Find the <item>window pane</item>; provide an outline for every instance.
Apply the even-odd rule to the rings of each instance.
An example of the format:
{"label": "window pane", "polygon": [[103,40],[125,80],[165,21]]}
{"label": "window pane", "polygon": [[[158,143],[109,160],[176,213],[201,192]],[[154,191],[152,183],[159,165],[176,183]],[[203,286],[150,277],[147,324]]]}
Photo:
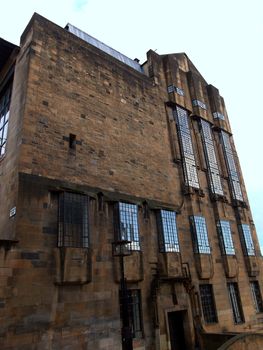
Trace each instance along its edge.
{"label": "window pane", "polygon": [[188,115],[187,111],[177,106],[174,112],[174,116],[176,120],[179,139],[182,157],[185,182],[188,186],[199,188],[199,183],[196,166],[190,129],[188,122]]}
{"label": "window pane", "polygon": [[6,92],[4,94],[0,99],[0,156],[3,156],[5,153],[7,137],[8,130],[9,114],[10,100],[11,90],[9,87]]}
{"label": "window pane", "polygon": [[238,200],[243,201],[243,197],[240,185],[239,176],[236,167],[233,153],[232,148],[230,141],[230,137],[226,132],[222,131],[221,130],[221,135],[224,153],[228,171],[231,186],[232,194],[233,198]]}
{"label": "window pane", "polygon": [[218,322],[215,304],[214,300],[213,289],[211,284],[204,284],[206,285],[201,285],[199,286],[200,290],[200,294],[202,307],[204,318],[206,323],[214,323]]}
{"label": "window pane", "polygon": [[161,224],[160,241],[160,250],[163,252],[179,252],[179,244],[177,231],[176,222],[176,213],[172,211],[165,210],[161,210],[160,213]]}
{"label": "window pane", "polygon": [[217,226],[220,239],[221,246],[222,248],[223,254],[230,255],[235,255],[235,251],[232,239],[231,229],[229,221],[221,220],[217,223]]}
{"label": "window pane", "polygon": [[244,255],[253,256],[255,256],[255,250],[254,245],[251,234],[250,228],[248,224],[241,224],[239,227],[241,235],[241,241],[243,249]]}
{"label": "window pane", "polygon": [[205,156],[206,161],[208,169],[208,174],[210,185],[210,186],[212,193],[220,195],[224,195],[222,187],[220,175],[214,147],[210,123],[207,122],[202,119],[201,120],[201,132],[204,150]]}
{"label": "window pane", "polygon": [[65,192],[60,195],[59,204],[59,227],[58,246],[71,247],[89,247],[88,212],[88,197],[84,195],[73,193]]}
{"label": "window pane", "polygon": [[261,294],[259,285],[258,281],[254,281],[250,283],[252,295],[253,300],[255,308],[257,312],[263,312],[263,307]]}
{"label": "window pane", "polygon": [[138,210],[137,206],[138,205],[121,202],[119,204],[120,232],[120,238],[118,239],[131,241],[130,248],[132,250],[140,250],[139,234],[138,223]]}
{"label": "window pane", "polygon": [[243,323],[244,322],[244,318],[241,303],[240,296],[237,283],[233,282],[235,283],[229,283],[227,284],[228,288],[229,296],[233,314],[235,324]]}
{"label": "window pane", "polygon": [[211,252],[210,246],[209,243],[207,230],[205,218],[201,216],[192,216],[194,217],[190,217],[191,226],[193,234],[194,246],[196,254],[197,253],[210,254]]}

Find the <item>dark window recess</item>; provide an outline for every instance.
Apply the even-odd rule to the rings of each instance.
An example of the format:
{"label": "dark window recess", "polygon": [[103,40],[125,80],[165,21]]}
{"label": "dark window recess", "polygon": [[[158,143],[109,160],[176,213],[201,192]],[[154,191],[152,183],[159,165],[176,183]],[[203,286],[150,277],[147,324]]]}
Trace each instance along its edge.
{"label": "dark window recess", "polygon": [[6,146],[8,129],[9,117],[9,111],[11,96],[11,89],[10,85],[1,97],[0,95],[0,157],[4,155],[6,151]]}
{"label": "dark window recess", "polygon": [[203,313],[204,319],[206,323],[217,323],[218,321],[217,315],[214,298],[213,292],[213,288],[211,284],[205,284],[199,286],[200,291],[200,295]]}
{"label": "dark window recess", "polygon": [[230,301],[232,309],[234,321],[237,324],[239,324],[244,322],[244,317],[242,307],[239,290],[236,282],[232,282],[234,283],[229,283],[227,284]]}
{"label": "dark window recess", "polygon": [[254,281],[250,283],[253,300],[255,308],[258,313],[261,312],[263,312],[263,307],[262,298],[258,281]]}
{"label": "dark window recess", "polygon": [[85,195],[74,193],[66,192],[60,193],[59,202],[59,223],[58,246],[61,247],[89,247],[89,238],[88,215],[88,197]]}
{"label": "dark window recess", "polygon": [[[128,307],[129,316],[131,331],[132,329],[132,334],[133,338],[142,338],[143,336],[143,324],[142,320],[141,299],[141,293],[139,289],[129,289],[127,290],[128,298],[128,305],[125,305],[125,307]],[[122,294],[120,291],[120,306],[121,318],[123,318],[123,314],[124,298],[123,299]]]}
{"label": "dark window recess", "polygon": [[157,220],[159,235],[159,243],[160,251],[163,252],[178,252],[180,251],[176,224],[176,214],[174,211],[164,210],[160,210],[157,215]]}
{"label": "dark window recess", "polygon": [[205,218],[201,216],[191,216],[190,219],[191,229],[195,253],[208,254],[212,253],[211,252],[210,246],[209,244],[208,235]]}
{"label": "dark window recess", "polygon": [[131,241],[128,247],[132,250],[140,250],[139,232],[138,223],[138,209],[137,205],[123,202],[118,202],[115,207],[115,219],[114,217],[115,228],[116,240],[126,240]]}
{"label": "dark window recess", "polygon": [[73,134],[69,134],[69,148],[73,150],[77,149],[76,148],[76,135]]}

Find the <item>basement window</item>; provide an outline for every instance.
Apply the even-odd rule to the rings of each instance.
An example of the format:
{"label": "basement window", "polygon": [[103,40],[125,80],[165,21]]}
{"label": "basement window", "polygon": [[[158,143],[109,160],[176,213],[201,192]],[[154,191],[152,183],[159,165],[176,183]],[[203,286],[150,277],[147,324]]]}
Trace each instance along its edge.
{"label": "basement window", "polygon": [[199,286],[200,294],[201,301],[204,319],[206,323],[217,323],[218,321],[215,303],[213,291],[213,288],[211,284],[204,284]]}
{"label": "basement window", "polygon": [[250,284],[252,295],[253,300],[256,311],[256,312],[260,313],[263,312],[263,307],[262,298],[258,281],[252,281],[254,282],[250,282]]}
{"label": "basement window", "polygon": [[235,324],[239,324],[244,322],[244,318],[241,301],[238,286],[236,282],[232,282],[234,283],[229,283],[227,284],[230,302],[231,304],[233,315]]}
{"label": "basement window", "polygon": [[62,192],[59,197],[59,224],[58,243],[58,247],[70,247],[87,248],[89,245],[89,237],[88,214],[88,196],[76,193],[66,192]]}

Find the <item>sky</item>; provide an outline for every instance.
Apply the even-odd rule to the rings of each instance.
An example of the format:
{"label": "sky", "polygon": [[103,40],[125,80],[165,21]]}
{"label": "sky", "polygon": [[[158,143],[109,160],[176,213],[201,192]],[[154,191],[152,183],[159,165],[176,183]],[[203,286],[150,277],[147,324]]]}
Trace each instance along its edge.
{"label": "sky", "polygon": [[135,0],[131,1],[121,0],[8,0],[1,3],[0,37],[19,45],[20,36],[35,11],[62,27],[70,23],[131,58],[139,58],[142,64],[146,59],[146,52],[150,49],[155,50],[159,54],[185,52],[207,81],[218,88],[225,101],[239,158],[262,251],[263,245],[263,121],[261,106],[263,102],[263,47],[262,43],[263,31],[263,0]]}

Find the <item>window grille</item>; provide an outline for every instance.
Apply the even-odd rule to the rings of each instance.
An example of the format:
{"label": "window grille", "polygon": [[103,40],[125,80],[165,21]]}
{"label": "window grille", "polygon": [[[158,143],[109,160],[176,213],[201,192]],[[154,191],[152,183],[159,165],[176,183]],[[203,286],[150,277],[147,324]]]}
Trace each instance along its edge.
{"label": "window grille", "polygon": [[253,241],[250,229],[250,226],[247,224],[240,224],[239,227],[241,242],[243,250],[244,255],[249,256],[255,256],[255,250]]}
{"label": "window grille", "polygon": [[205,110],[207,109],[207,108],[206,104],[199,100],[195,99],[193,100],[192,101],[192,105],[195,106],[199,107]]}
{"label": "window grille", "polygon": [[159,236],[159,241],[160,251],[163,252],[178,252],[180,251],[176,224],[176,213],[173,211],[164,210],[160,210],[157,217],[158,218]]}
{"label": "window grille", "polygon": [[235,255],[235,249],[233,243],[232,237],[230,224],[229,221],[221,220],[219,222],[218,220],[217,226],[221,245],[222,253],[226,255]]}
{"label": "window grille", "polygon": [[142,338],[143,334],[143,323],[142,318],[141,297],[141,291],[138,289],[129,289],[126,291],[128,295],[128,305],[124,304],[124,295],[122,298],[122,294],[120,290],[120,307],[121,317],[123,314],[123,307],[128,307],[128,309],[130,320],[130,324],[133,338]]}
{"label": "window grille", "polygon": [[178,134],[182,157],[183,163],[183,167],[185,182],[187,185],[196,188],[200,188],[199,183],[196,166],[196,162],[195,160],[190,130],[188,122],[188,115],[187,111],[177,106],[174,111],[174,115],[177,125]]}
{"label": "window grille", "polygon": [[11,94],[11,88],[9,87],[0,99],[0,157],[4,155],[6,151],[7,134],[8,130],[9,117],[9,113]]}
{"label": "window grille", "polygon": [[201,216],[191,216],[190,219],[191,226],[193,238],[194,246],[194,250],[196,253],[209,254],[211,253],[211,251],[209,243],[207,230],[205,218]]}
{"label": "window grille", "polygon": [[233,198],[237,200],[243,201],[243,197],[241,189],[239,177],[235,163],[234,157],[231,144],[230,141],[230,137],[226,132],[222,131],[221,132],[221,136],[226,163],[230,180],[231,190]]}
{"label": "window grille", "polygon": [[262,298],[258,281],[254,281],[250,283],[252,295],[253,300],[255,308],[258,313],[261,312],[263,312],[263,307]]}
{"label": "window grille", "polygon": [[220,195],[224,195],[221,182],[218,165],[215,152],[211,128],[210,124],[202,119],[201,120],[201,133],[203,144],[205,156],[206,161],[208,169],[208,174],[210,186],[212,193]]}
{"label": "window grille", "polygon": [[240,296],[238,286],[236,282],[232,282],[234,283],[229,283],[227,284],[228,288],[228,291],[231,305],[234,319],[234,322],[237,324],[243,323],[244,321],[244,319],[242,307]]}
{"label": "window grille", "polygon": [[139,232],[138,223],[138,209],[137,205],[123,202],[119,202],[117,205],[117,210],[118,212],[116,216],[117,225],[117,240],[127,240],[132,242],[129,245],[131,250],[140,250]]}
{"label": "window grille", "polygon": [[218,321],[216,309],[213,292],[213,288],[211,284],[204,284],[199,286],[200,292],[201,302],[203,313],[204,318],[206,323],[217,323]]}
{"label": "window grille", "polygon": [[64,192],[59,195],[59,223],[58,246],[61,247],[80,247],[80,248],[89,246],[89,238],[88,215],[88,196],[76,193]]}

